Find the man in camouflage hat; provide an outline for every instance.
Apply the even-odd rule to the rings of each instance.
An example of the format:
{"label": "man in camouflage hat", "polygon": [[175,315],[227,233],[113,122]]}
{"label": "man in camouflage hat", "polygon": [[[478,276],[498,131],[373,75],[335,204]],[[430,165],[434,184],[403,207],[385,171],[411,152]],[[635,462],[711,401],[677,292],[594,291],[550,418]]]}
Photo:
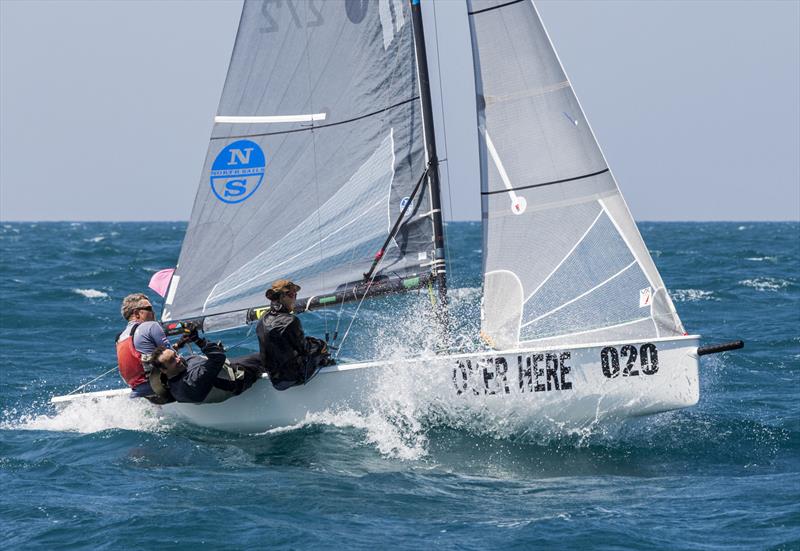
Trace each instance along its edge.
{"label": "man in camouflage hat", "polygon": [[320,367],[335,364],[329,354],[325,342],[319,339],[305,336],[300,320],[294,313],[295,303],[300,286],[286,279],[275,280],[265,294],[270,301],[270,308],[262,317],[257,329],[262,365],[266,370],[274,387],[279,390],[284,390],[292,386],[304,384],[314,376]]}

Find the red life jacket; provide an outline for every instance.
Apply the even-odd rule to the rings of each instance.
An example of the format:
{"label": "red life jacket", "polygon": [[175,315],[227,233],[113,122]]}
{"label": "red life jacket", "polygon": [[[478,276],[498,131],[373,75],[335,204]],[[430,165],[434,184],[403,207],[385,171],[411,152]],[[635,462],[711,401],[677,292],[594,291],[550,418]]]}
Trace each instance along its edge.
{"label": "red life jacket", "polygon": [[[141,353],[136,350],[134,346],[134,335],[139,324],[134,324],[131,329],[128,337],[116,342],[116,350],[119,369],[121,376],[130,387],[134,388],[148,380],[144,370],[141,358]],[[118,339],[122,334],[121,332]]]}

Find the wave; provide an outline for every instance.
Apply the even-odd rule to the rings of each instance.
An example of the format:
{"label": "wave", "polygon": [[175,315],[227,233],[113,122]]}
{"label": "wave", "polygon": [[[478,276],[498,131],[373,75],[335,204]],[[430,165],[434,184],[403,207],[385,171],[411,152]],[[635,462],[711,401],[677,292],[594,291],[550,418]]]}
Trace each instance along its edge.
{"label": "wave", "polygon": [[173,426],[163,418],[159,408],[155,408],[149,402],[117,396],[98,400],[76,400],[56,409],[55,413],[19,413],[14,409],[4,414],[4,419],[0,424],[0,429],[15,430],[31,430],[84,433],[92,433],[114,429],[118,429],[149,432],[160,432]]}
{"label": "wave", "polygon": [[748,287],[755,289],[758,291],[765,291],[772,292],[781,290],[790,286],[792,282],[784,279],[769,277],[759,277],[740,281],[739,284]]}
{"label": "wave", "polygon": [[670,291],[670,295],[675,302],[695,302],[711,300],[716,301],[721,300],[715,297],[713,292],[699,289],[676,289]]}
{"label": "wave", "polygon": [[78,294],[87,298],[107,298],[110,296],[106,293],[95,289],[73,289],[73,293],[74,292]]}
{"label": "wave", "polygon": [[300,422],[294,425],[271,429],[257,435],[277,435],[306,429],[310,427],[321,426],[349,429],[356,429],[363,432],[367,444],[374,448],[382,455],[389,458],[411,461],[422,459],[428,454],[427,444],[428,440],[420,423],[415,421],[410,424],[397,423],[395,419],[377,410],[368,413],[364,413],[349,409],[343,409],[310,413]]}
{"label": "wave", "polygon": [[756,262],[761,262],[765,261],[773,263],[777,263],[779,257],[775,256],[762,256],[760,257],[748,257],[744,259],[746,260]]}

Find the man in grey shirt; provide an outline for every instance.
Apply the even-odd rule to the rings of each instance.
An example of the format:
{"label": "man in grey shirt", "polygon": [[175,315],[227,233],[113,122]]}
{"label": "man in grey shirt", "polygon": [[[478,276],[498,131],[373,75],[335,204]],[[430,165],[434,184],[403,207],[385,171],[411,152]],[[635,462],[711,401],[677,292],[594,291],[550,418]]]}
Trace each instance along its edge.
{"label": "man in grey shirt", "polygon": [[128,322],[127,326],[117,337],[116,342],[117,358],[121,376],[132,389],[131,397],[144,397],[155,396],[149,383],[144,364],[155,349],[160,346],[170,347],[170,343],[161,325],[155,321],[155,315],[152,304],[147,295],[137,293],[126,296],[123,300],[121,308],[122,315]]}

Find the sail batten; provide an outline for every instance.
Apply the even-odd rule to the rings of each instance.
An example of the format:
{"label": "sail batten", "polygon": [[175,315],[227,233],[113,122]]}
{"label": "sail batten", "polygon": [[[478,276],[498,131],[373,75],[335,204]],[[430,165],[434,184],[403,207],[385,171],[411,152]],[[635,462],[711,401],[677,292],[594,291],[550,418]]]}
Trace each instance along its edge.
{"label": "sail batten", "polygon": [[327,113],[314,113],[312,114],[286,115],[263,115],[241,116],[227,116],[219,115],[215,117],[215,122],[219,123],[238,124],[265,124],[278,123],[301,122],[309,122],[325,120],[327,117]]}
{"label": "sail batten", "polygon": [[304,127],[277,131],[263,132],[257,132],[245,134],[233,134],[221,136],[212,136],[210,140],[215,140],[269,136],[287,134],[298,132],[305,132],[315,130],[319,130],[340,125],[356,122],[367,118],[383,114],[390,110],[415,102],[419,101],[419,96],[414,96],[378,110],[348,119],[324,124],[310,125]]}

